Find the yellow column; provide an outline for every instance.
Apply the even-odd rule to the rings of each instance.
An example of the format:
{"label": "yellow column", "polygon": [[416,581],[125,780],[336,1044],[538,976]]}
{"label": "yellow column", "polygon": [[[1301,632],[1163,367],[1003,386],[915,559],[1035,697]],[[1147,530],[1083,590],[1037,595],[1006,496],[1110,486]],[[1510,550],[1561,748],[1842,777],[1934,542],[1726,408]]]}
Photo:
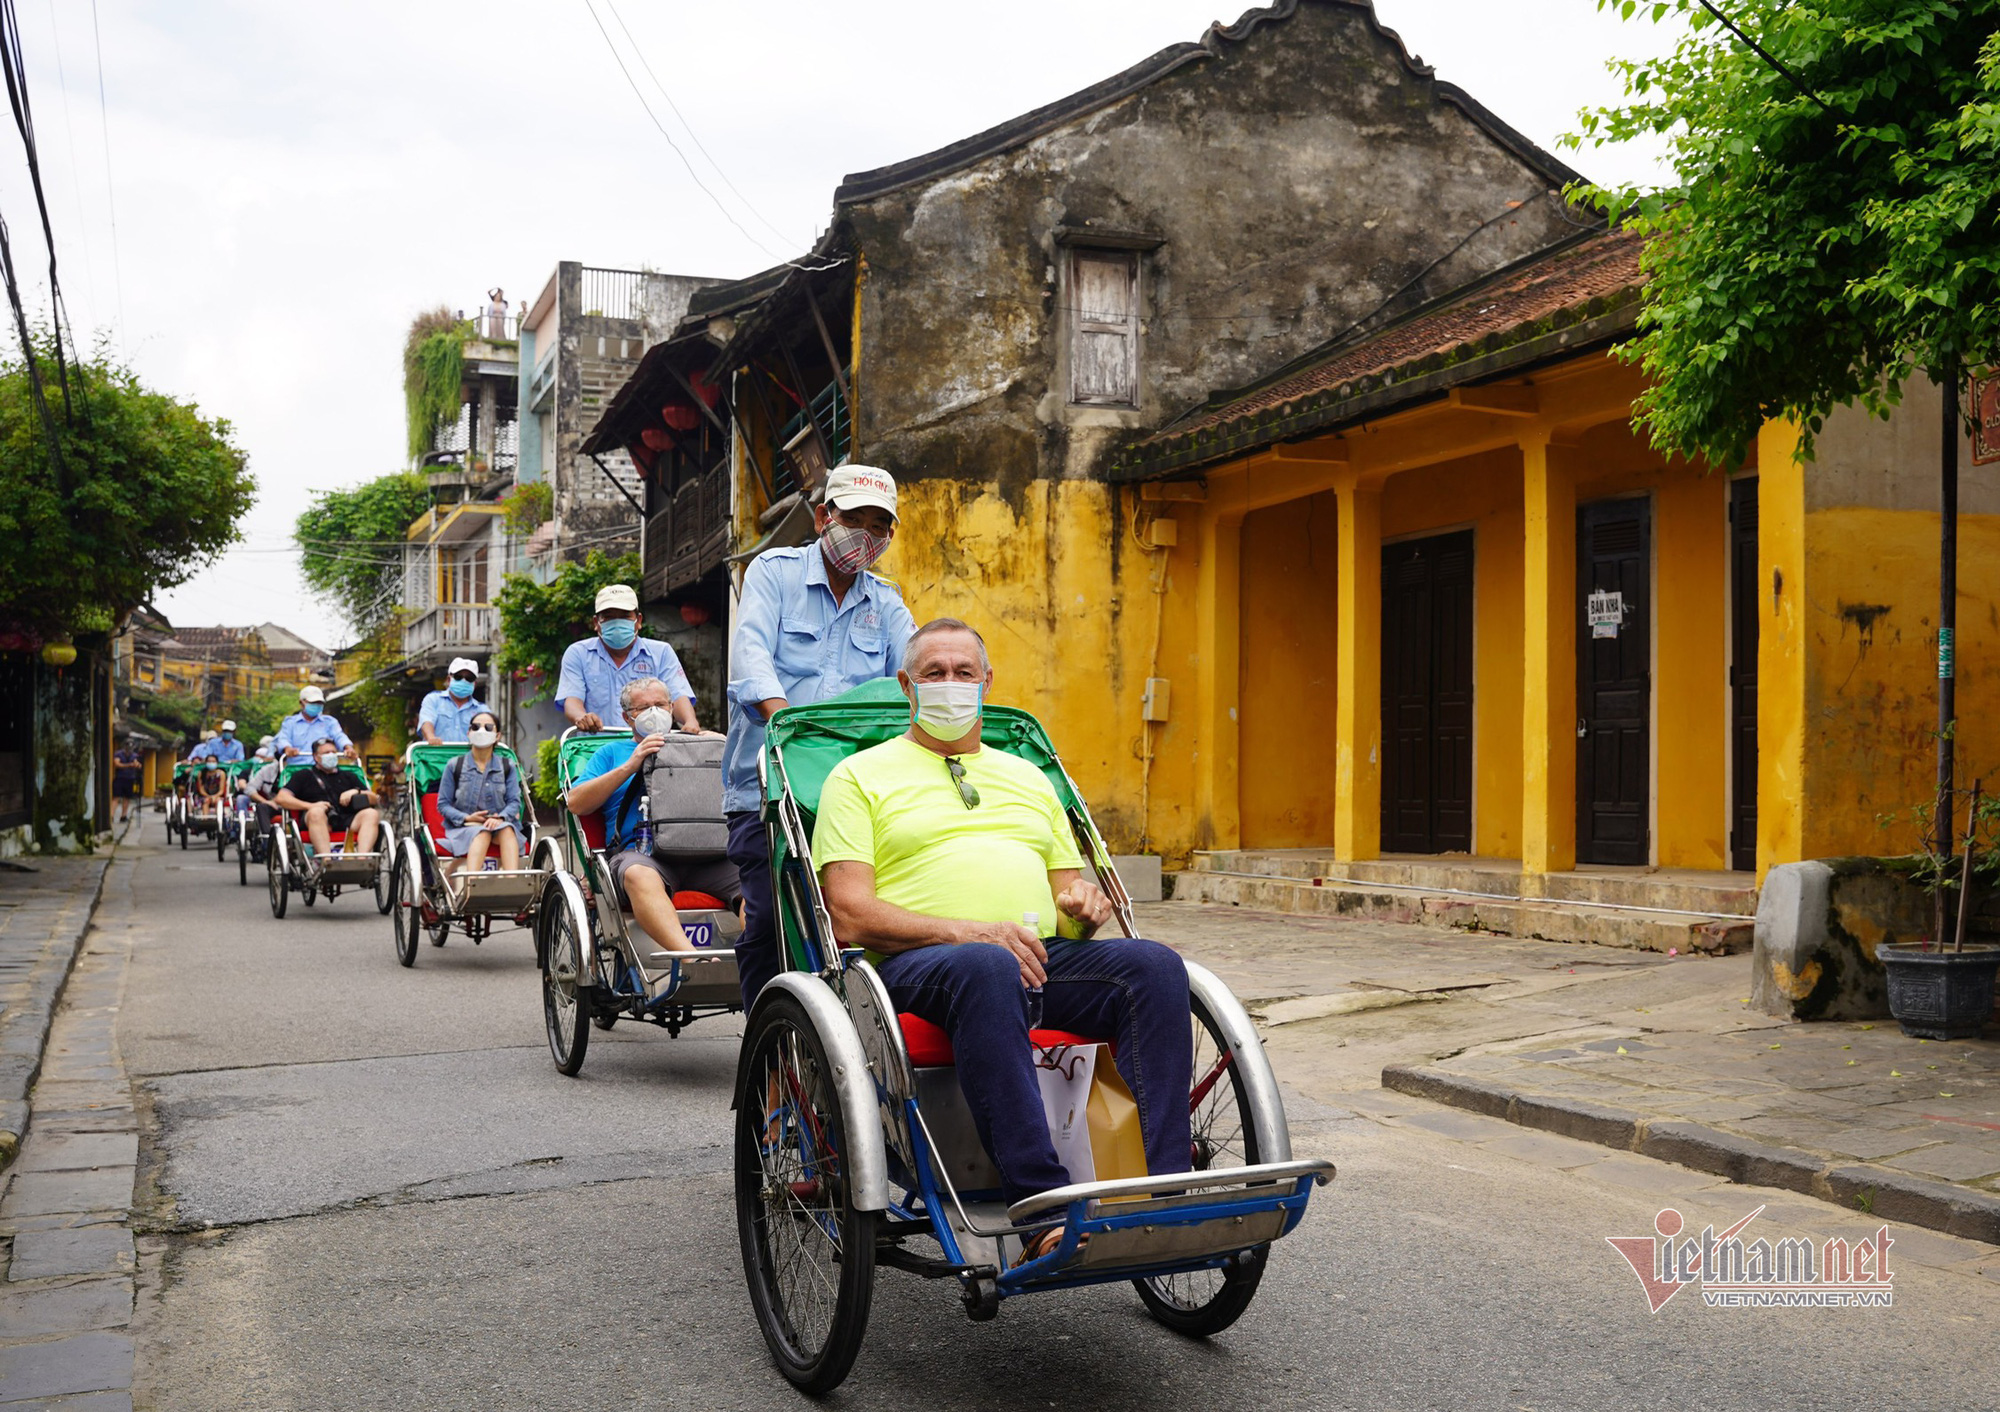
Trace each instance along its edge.
{"label": "yellow column", "polygon": [[1786,421],[1768,423],[1758,437],[1759,570],[1757,580],[1759,625],[1758,654],[1758,779],[1756,860],[1759,882],[1773,865],[1805,859],[1806,806],[1804,757],[1806,676],[1804,467],[1796,457],[1799,441],[1797,427]]}
{"label": "yellow column", "polygon": [[1522,439],[1524,519],[1523,802],[1523,893],[1534,892],[1534,876],[1575,867],[1576,778],[1575,501],[1574,451],[1551,442],[1545,430]]}
{"label": "yellow column", "polygon": [[1210,507],[1202,519],[1196,603],[1197,642],[1195,775],[1197,794],[1196,847],[1222,849],[1240,848],[1239,752],[1241,511]]}
{"label": "yellow column", "polygon": [[1380,678],[1381,576],[1380,488],[1349,481],[1338,486],[1337,599],[1337,645],[1335,857],[1342,862],[1374,859],[1380,854],[1381,766]]}

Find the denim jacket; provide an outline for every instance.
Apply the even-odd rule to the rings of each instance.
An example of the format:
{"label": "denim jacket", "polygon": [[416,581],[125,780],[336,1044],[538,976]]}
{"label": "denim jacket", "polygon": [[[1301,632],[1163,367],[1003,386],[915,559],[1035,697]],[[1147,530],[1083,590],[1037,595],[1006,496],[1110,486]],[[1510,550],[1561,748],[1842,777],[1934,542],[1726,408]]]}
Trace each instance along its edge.
{"label": "denim jacket", "polygon": [[521,822],[521,801],[519,776],[511,761],[496,752],[490,759],[488,768],[482,772],[469,753],[454,758],[445,765],[438,790],[438,813],[453,827],[465,826],[469,814],[483,810],[503,817],[518,827]]}

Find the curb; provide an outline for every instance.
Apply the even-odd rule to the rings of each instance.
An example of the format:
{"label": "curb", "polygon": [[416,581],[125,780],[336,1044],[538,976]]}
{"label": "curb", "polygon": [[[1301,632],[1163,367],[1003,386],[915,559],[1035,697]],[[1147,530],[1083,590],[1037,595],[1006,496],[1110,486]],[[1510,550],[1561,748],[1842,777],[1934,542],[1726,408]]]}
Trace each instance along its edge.
{"label": "curb", "polygon": [[30,1112],[28,1096],[38,1078],[54,1014],[62,996],[83,939],[92,924],[107,873],[116,858],[115,844],[112,852],[93,859],[94,875],[86,874],[88,899],[75,922],[50,936],[27,981],[28,993],[20,1005],[0,1013],[0,1171],[5,1171],[16,1158]]}
{"label": "curb", "polygon": [[1840,1163],[1694,1123],[1666,1120],[1579,1100],[1523,1091],[1439,1069],[1414,1066],[1386,1066],[1381,1075],[1384,1088],[1613,1149],[1629,1151],[1741,1183],[1775,1187],[1912,1225],[1992,1244],[2000,1244],[2000,1196],[1871,1165]]}

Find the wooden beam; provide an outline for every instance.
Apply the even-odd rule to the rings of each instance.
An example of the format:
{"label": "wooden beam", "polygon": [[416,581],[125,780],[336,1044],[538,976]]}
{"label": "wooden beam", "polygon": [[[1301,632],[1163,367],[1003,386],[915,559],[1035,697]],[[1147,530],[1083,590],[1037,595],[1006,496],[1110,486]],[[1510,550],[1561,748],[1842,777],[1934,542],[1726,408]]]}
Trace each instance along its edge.
{"label": "wooden beam", "polygon": [[1455,387],[1449,390],[1449,404],[1465,409],[1511,416],[1528,417],[1538,415],[1540,410],[1539,395],[1534,387],[1522,384],[1488,384],[1474,387]]}
{"label": "wooden beam", "polygon": [[1350,446],[1344,438],[1331,437],[1313,441],[1281,444],[1271,447],[1266,454],[1269,460],[1281,464],[1348,464],[1350,460]]}
{"label": "wooden beam", "polygon": [[1203,502],[1208,498],[1205,483],[1198,481],[1150,481],[1141,484],[1141,500],[1148,502]]}

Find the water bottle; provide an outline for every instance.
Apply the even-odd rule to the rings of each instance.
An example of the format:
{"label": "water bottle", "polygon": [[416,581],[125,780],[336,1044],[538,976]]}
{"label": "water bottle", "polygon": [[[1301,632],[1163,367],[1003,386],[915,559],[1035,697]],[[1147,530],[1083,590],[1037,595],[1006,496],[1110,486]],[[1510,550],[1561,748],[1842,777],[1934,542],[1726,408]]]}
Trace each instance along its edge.
{"label": "water bottle", "polygon": [[638,805],[639,817],[632,850],[649,857],[653,850],[653,828],[650,813],[650,775],[655,757],[648,757],[641,769],[638,779],[640,790]]}
{"label": "water bottle", "polygon": [[[1028,1027],[1031,1031],[1041,1027],[1043,1018],[1044,989],[1040,986],[1026,988],[1028,1016]],[[1022,916],[1022,924],[1028,928],[1039,938],[1041,934],[1039,924],[1039,912],[1027,911]]]}

